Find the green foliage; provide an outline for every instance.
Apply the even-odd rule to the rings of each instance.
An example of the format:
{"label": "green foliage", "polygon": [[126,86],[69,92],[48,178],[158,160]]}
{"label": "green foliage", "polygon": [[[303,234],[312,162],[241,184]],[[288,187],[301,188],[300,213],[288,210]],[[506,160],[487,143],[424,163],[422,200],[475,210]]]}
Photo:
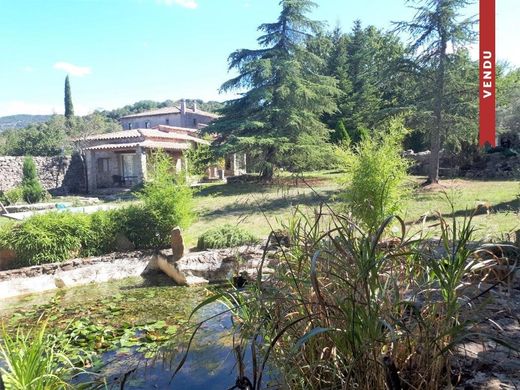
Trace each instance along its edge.
{"label": "green foliage", "polygon": [[0,203],[1,201],[4,205],[13,205],[19,202],[23,199],[23,188],[21,187],[15,187],[15,188],[8,190],[4,192],[0,192]]}
{"label": "green foliage", "polygon": [[403,80],[405,76],[399,70],[405,51],[404,46],[394,34],[380,30],[373,26],[362,27],[361,22],[357,19],[351,32],[343,33],[338,29],[334,30],[328,37],[331,43],[331,48],[324,57],[328,60],[324,73],[336,77],[341,94],[336,98],[338,109],[324,118],[331,127],[342,121],[354,143],[359,142],[362,129],[373,129],[386,118],[402,110],[406,103],[406,84]]}
{"label": "green foliage", "polygon": [[323,65],[323,59],[308,50],[305,44],[309,37],[320,29],[320,23],[310,19],[306,16],[315,5],[312,1],[306,0],[289,1],[281,0],[282,11],[277,21],[273,23],[262,24],[259,28],[264,34],[257,39],[261,49],[255,50],[241,49],[232,53],[229,58],[229,67],[236,70],[239,75],[223,84],[221,90],[225,91],[240,90],[248,90],[239,98],[228,102],[220,112],[224,115],[207,128],[207,132],[216,132],[222,135],[219,146],[220,153],[224,154],[235,151],[258,153],[257,159],[262,162],[261,173],[265,179],[271,179],[275,169],[281,167],[296,170],[308,169],[315,164],[325,160],[329,130],[320,120],[322,114],[334,112],[335,106],[334,98],[339,92],[333,77],[323,75],[319,72]]}
{"label": "green foliage", "polygon": [[[148,217],[144,220],[150,221],[149,234],[153,234],[155,238],[148,243],[153,247],[163,246],[168,244],[171,231],[175,226],[187,227],[193,219],[193,191],[186,182],[183,173],[176,174],[174,166],[169,156],[163,152],[159,151],[153,155],[148,179],[138,197],[142,201],[143,207],[142,212],[135,208],[129,213],[134,217],[139,217],[139,213],[144,213]],[[136,220],[137,226],[142,225],[143,221]]]}
{"label": "green foliage", "polygon": [[202,144],[198,144],[195,148],[191,148],[186,152],[186,156],[188,160],[188,165],[189,173],[193,175],[204,175],[208,166],[213,163],[214,163],[216,159],[211,149],[210,145]]}
{"label": "green foliage", "polygon": [[90,238],[90,223],[88,215],[66,212],[52,212],[33,216],[20,223],[4,227],[1,241],[9,249],[15,251],[19,267],[61,261],[76,257],[83,253],[82,250],[89,250]]}
{"label": "green foliage", "polygon": [[227,248],[258,243],[258,239],[244,229],[234,225],[226,224],[221,226],[212,228],[203,233],[198,239],[197,248],[199,250],[204,250],[214,248]]}
{"label": "green foliage", "polygon": [[[154,158],[153,168],[150,173],[151,180],[147,182],[139,196],[141,203],[108,211],[99,211],[90,215],[66,212],[52,212],[33,216],[19,223],[5,226],[0,230],[0,247],[13,250],[17,256],[18,266],[24,266],[61,261],[80,256],[100,255],[116,250],[116,238],[119,233],[125,235],[138,249],[166,247],[169,243],[171,231],[176,226],[186,227],[192,221],[192,191],[180,175],[175,175],[169,157],[163,153],[157,153]],[[28,166],[27,173],[32,172],[32,168]]]}
{"label": "green foliage", "polygon": [[332,132],[331,141],[336,144],[347,144],[347,145],[351,143],[351,139],[349,134],[346,129],[343,121],[341,119],[337,124],[333,133]]}
{"label": "green foliage", "polygon": [[379,132],[377,136],[363,138],[359,144],[345,150],[341,153],[347,172],[344,182],[346,186],[343,198],[354,216],[361,221],[369,229],[373,229],[382,223],[385,218],[399,211],[404,203],[407,193],[406,184],[408,161],[401,154],[403,137],[406,133],[401,119],[391,119],[388,124],[386,129]]}
{"label": "green foliage", "polygon": [[61,154],[66,143],[67,129],[64,117],[55,115],[49,121],[42,123],[32,124],[23,129],[16,129],[4,132],[1,136],[6,140],[2,150],[3,155],[20,156],[28,155],[35,156],[53,156]]}
{"label": "green foliage", "polygon": [[45,333],[46,327],[41,325],[34,335],[30,332],[24,333],[18,330],[14,336],[9,335],[4,328],[2,332],[2,341],[0,345],[0,355],[5,364],[0,370],[1,376],[5,383],[6,390],[54,390],[73,389],[65,382],[72,376],[73,368],[68,359],[59,352],[55,341]]}
{"label": "green foliage", "polygon": [[[262,283],[260,278],[246,286],[246,292],[239,293],[235,290],[219,291],[206,299],[199,307],[218,299],[223,301],[236,318],[235,326],[239,350],[250,347],[260,364],[253,366],[255,388],[261,388],[265,364],[276,368],[285,387],[293,389],[322,389],[325,382],[329,388],[348,389],[354,388],[365,389],[401,388],[398,382],[417,389],[437,389],[451,386],[452,374],[456,367],[451,367],[453,352],[467,336],[487,338],[472,327],[478,321],[472,322],[481,307],[465,304],[475,293],[474,286],[483,265],[478,259],[478,251],[470,249],[472,233],[471,216],[460,223],[454,218],[448,221],[439,215],[442,230],[440,247],[424,237],[409,239],[403,220],[396,218],[401,227],[395,236],[391,233],[392,218],[387,219],[374,229],[367,231],[347,215],[317,212],[311,217],[297,210],[287,225],[291,244],[281,254],[269,283]],[[391,367],[396,367],[392,376],[388,375]]]}
{"label": "green foliage", "polygon": [[[454,68],[457,73],[466,73],[462,80],[459,74],[456,81],[453,79],[454,73],[450,71],[451,66],[462,59],[464,51],[457,48],[472,42],[476,35],[473,29],[475,21],[470,18],[459,21],[459,10],[473,1],[470,0],[420,0],[412,21],[398,23],[399,29],[409,34],[413,40],[409,52],[416,54],[411,60],[420,71],[420,84],[425,84],[426,96],[421,106],[423,113],[430,117],[431,124],[429,129],[431,150],[428,179],[429,183],[437,183],[439,179],[439,171],[440,151],[444,135],[450,133],[451,128],[460,123],[456,118],[462,119],[461,127],[467,126],[468,122],[464,123],[467,113],[468,103],[473,103],[473,123],[469,122],[476,129],[475,117],[476,113],[476,100],[478,88],[475,81],[477,76],[476,67],[465,68],[459,63]],[[468,89],[465,83],[468,79],[473,81],[472,91]],[[454,53],[449,53],[448,48],[455,48]],[[456,97],[461,92],[466,96]],[[450,112],[449,108],[456,113]]]}
{"label": "green foliage", "polygon": [[73,117],[74,115],[74,111],[72,99],[71,92],[69,77],[67,74],[65,81],[64,95],[65,117],[65,118],[69,119]]}
{"label": "green foliage", "polygon": [[24,158],[23,167],[23,176],[21,185],[23,194],[23,199],[28,203],[36,203],[42,201],[46,196],[46,192],[42,186],[37,175],[36,166],[32,157],[28,156]]}

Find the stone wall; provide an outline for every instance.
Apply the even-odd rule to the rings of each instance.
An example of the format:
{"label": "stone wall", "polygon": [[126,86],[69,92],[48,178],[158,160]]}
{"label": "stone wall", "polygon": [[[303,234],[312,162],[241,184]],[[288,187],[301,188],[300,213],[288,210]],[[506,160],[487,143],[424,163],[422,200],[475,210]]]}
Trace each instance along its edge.
{"label": "stone wall", "polygon": [[[44,188],[55,194],[64,194],[85,192],[85,181],[84,172],[81,159],[76,155],[73,156],[39,157],[33,157],[35,164],[37,168],[38,176]],[[9,190],[21,184],[22,178],[23,156],[0,156],[0,191],[4,191]]]}

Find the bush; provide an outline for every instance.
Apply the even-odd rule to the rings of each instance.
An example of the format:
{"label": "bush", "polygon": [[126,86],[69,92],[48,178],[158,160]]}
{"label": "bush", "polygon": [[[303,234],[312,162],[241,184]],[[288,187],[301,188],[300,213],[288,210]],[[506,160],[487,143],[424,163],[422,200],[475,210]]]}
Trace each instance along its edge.
{"label": "bush", "polygon": [[158,223],[158,216],[148,208],[141,205],[133,205],[110,211],[111,218],[116,227],[115,231],[121,233],[133,243],[137,249],[149,249],[162,248],[168,245],[171,231],[174,226],[168,230],[162,229]]}
{"label": "bush", "polygon": [[65,212],[50,212],[46,214],[36,215],[20,223],[9,226],[3,231],[1,240],[4,247],[13,250],[16,254],[20,266],[28,266],[61,261],[76,257],[87,251],[91,242],[90,219],[88,215]]}
{"label": "bush", "polygon": [[[169,157],[164,152],[158,152],[153,156],[149,178],[138,197],[142,202],[142,206],[134,206],[128,210],[126,217],[129,221],[125,228],[135,230],[128,232],[135,236],[135,232],[143,233],[148,237],[146,247],[158,247],[168,245],[172,228],[179,226],[185,228],[190,224],[193,218],[193,191],[187,184],[184,175],[174,173],[174,167]],[[137,236],[135,240],[141,240]],[[139,247],[138,243],[132,241]]]}
{"label": "bush", "polygon": [[405,183],[409,162],[401,154],[403,138],[406,132],[400,119],[392,119],[385,131],[381,131],[378,136],[370,137],[364,137],[358,145],[344,150],[340,150],[343,161],[347,168],[347,173],[344,181],[346,187],[342,198],[348,202],[348,207],[354,216],[362,222],[368,229],[372,229],[381,224],[386,217],[400,211],[408,192]]}
{"label": "bush", "polygon": [[19,202],[23,199],[23,188],[19,187],[16,187],[12,189],[4,192],[0,192],[0,202],[1,202],[5,205],[13,205]]}
{"label": "bush", "polygon": [[23,175],[22,184],[23,196],[24,200],[28,203],[36,203],[44,199],[46,195],[46,192],[41,185],[38,178],[36,170],[36,166],[32,157],[28,156],[24,158],[23,167]]}
{"label": "bush", "polygon": [[248,232],[238,226],[234,226],[229,224],[225,224],[208,230],[199,237],[197,247],[198,250],[202,250],[216,248],[227,248],[258,243],[258,239]]}
{"label": "bush", "polygon": [[196,148],[189,149],[187,152],[188,166],[189,173],[193,175],[204,175],[209,165],[216,162],[216,158],[213,154],[209,145],[202,144],[198,144]]}

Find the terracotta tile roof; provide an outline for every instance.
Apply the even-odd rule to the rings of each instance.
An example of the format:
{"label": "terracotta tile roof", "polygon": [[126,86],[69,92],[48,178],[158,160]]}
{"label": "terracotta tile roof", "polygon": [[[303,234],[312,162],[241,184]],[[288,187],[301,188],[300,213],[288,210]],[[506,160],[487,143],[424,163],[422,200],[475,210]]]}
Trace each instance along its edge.
{"label": "terracotta tile roof", "polygon": [[208,144],[210,143],[200,138],[196,137],[186,134],[162,131],[157,129],[137,129],[142,135],[145,139],[154,138],[164,139],[181,140],[190,141],[202,144]]}
{"label": "terracotta tile roof", "polygon": [[140,145],[140,143],[124,143],[122,144],[104,144],[95,146],[87,147],[86,150],[116,150],[133,149]]}
{"label": "terracotta tile roof", "polygon": [[177,131],[194,133],[198,133],[199,129],[183,127],[166,125],[158,125],[151,128],[153,129],[157,129],[162,131],[171,132]]}
{"label": "terracotta tile roof", "polygon": [[141,148],[142,147],[152,149],[177,150],[185,150],[190,149],[191,145],[188,143],[169,142],[165,142],[150,140],[146,140],[140,143]]}
{"label": "terracotta tile roof", "polygon": [[139,138],[142,136],[141,135],[136,128],[135,130],[127,130],[109,133],[92,135],[92,136],[85,137],[85,140],[109,140],[118,139],[135,138]]}
{"label": "terracotta tile roof", "polygon": [[173,150],[180,151],[189,149],[191,145],[189,143],[175,142],[165,142],[150,140],[146,140],[141,142],[136,143],[116,144],[105,144],[89,147],[85,150],[92,150],[96,151],[101,150],[121,150],[134,149],[141,145],[142,148],[155,149]]}
{"label": "terracotta tile roof", "polygon": [[[95,135],[87,137],[84,140],[91,141],[95,141],[133,139],[137,139],[144,140],[152,138],[153,139],[160,139],[177,140],[190,141],[201,144],[209,144],[208,142],[196,136],[182,133],[177,133],[174,131],[163,131],[153,128],[155,129],[140,129],[126,130],[117,132]],[[174,130],[186,130],[183,128],[178,128],[170,127]]]}

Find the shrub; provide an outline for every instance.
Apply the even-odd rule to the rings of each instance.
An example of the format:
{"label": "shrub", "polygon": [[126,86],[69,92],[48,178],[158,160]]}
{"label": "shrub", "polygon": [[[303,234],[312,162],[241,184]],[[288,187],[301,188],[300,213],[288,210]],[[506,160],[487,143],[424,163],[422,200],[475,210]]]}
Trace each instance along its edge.
{"label": "shrub", "polygon": [[23,177],[22,182],[23,196],[24,200],[28,203],[35,203],[40,201],[45,198],[46,192],[41,185],[38,178],[36,170],[36,166],[32,157],[28,156],[24,158],[23,167]]}
{"label": "shrub", "polygon": [[12,225],[4,229],[1,240],[6,248],[13,250],[16,254],[20,266],[27,266],[66,260],[85,253],[88,249],[91,242],[90,217],[84,214],[65,212],[51,212],[34,216],[20,223]]}
{"label": "shrub", "polygon": [[209,145],[199,144],[194,148],[187,150],[188,167],[189,173],[193,175],[204,175],[209,165],[216,162],[216,158],[213,154]]}
{"label": "shrub", "polygon": [[160,248],[168,246],[171,230],[174,226],[169,229],[162,229],[158,222],[158,216],[148,208],[141,205],[133,205],[110,211],[110,218],[116,226],[115,231],[121,233],[133,243],[137,249],[149,249]]}
{"label": "shrub", "polygon": [[367,228],[372,229],[381,224],[386,217],[399,211],[408,193],[405,183],[409,163],[401,154],[403,138],[406,132],[400,119],[392,119],[386,130],[373,137],[363,137],[358,145],[340,151],[343,161],[347,168],[347,172],[344,181],[346,185],[343,197],[353,215],[363,223]]}
{"label": "shrub", "polygon": [[90,215],[90,220],[89,222],[90,230],[85,247],[82,250],[82,255],[88,256],[91,255],[100,255],[112,252],[116,250],[116,237],[118,230],[118,216],[113,210],[107,211],[100,210]]}
{"label": "shrub", "polygon": [[175,174],[173,165],[170,158],[164,152],[158,152],[153,156],[149,178],[138,196],[142,202],[142,206],[135,206],[128,210],[128,223],[138,231],[143,231],[143,224],[148,223],[146,237],[152,234],[154,238],[149,241],[148,247],[156,247],[168,245],[172,228],[179,226],[185,228],[190,224],[193,218],[193,191],[186,182],[184,174]]}
{"label": "shrub", "polygon": [[23,199],[23,188],[21,187],[16,187],[12,189],[4,192],[0,192],[0,201],[5,205],[13,205],[19,202]]}
{"label": "shrub", "polygon": [[234,226],[229,224],[226,224],[221,226],[209,229],[199,237],[197,247],[197,249],[202,250],[214,248],[226,248],[244,245],[254,244],[258,242],[258,239],[248,232],[238,226]]}

